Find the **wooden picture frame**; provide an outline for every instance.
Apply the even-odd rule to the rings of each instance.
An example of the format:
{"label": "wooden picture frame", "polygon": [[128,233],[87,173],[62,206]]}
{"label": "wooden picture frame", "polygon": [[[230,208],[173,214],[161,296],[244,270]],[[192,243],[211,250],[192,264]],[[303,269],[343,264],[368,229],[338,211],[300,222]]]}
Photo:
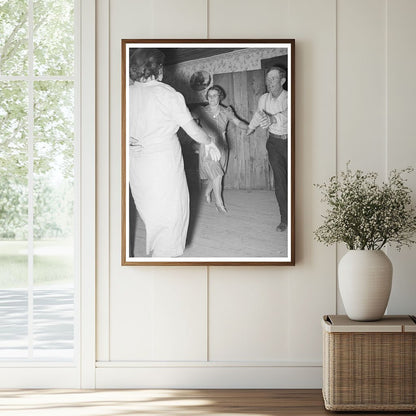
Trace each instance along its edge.
{"label": "wooden picture frame", "polygon": [[[122,39],[122,93],[121,97],[122,119],[121,143],[122,155],[122,265],[295,265],[295,43],[294,39],[274,40],[154,40]],[[199,142],[212,141],[219,148],[220,161],[213,161],[212,147]]]}

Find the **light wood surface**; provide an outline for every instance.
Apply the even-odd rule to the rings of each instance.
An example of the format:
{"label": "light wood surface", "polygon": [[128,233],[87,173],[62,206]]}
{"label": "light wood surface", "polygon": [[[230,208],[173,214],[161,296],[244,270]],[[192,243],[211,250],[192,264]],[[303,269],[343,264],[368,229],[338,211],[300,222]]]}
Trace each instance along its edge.
{"label": "light wood surface", "polygon": [[345,315],[331,315],[323,317],[322,325],[325,331],[330,332],[360,332],[364,333],[373,332],[416,332],[416,318],[406,315],[385,315],[381,320],[375,321],[355,321],[351,320]]}
{"label": "light wood surface", "polygon": [[[0,391],[0,411],[2,416],[41,416],[64,415],[77,416],[98,415],[102,416],[135,415],[189,415],[216,416],[223,415],[278,416],[295,415],[357,415],[361,413],[353,413],[329,412],[324,409],[321,390],[317,389],[307,390],[288,390],[283,390],[4,390]],[[389,416],[397,413],[373,413],[372,416]],[[400,414],[415,414],[411,412],[401,412]]]}

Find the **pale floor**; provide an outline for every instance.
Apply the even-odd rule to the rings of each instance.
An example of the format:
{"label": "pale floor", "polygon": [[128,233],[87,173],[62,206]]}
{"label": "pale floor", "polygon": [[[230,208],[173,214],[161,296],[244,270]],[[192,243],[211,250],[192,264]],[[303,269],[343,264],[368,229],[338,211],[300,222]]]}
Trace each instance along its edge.
{"label": "pale floor", "polygon": [[356,415],[389,416],[396,414],[414,414],[413,412],[387,413],[379,413],[331,412],[324,409],[321,390],[317,389],[309,390],[164,390],[0,390],[0,416],[95,416],[160,415],[231,416],[270,416],[347,415],[352,416]]}
{"label": "pale floor", "polygon": [[[276,232],[276,227],[280,221],[280,217],[274,191],[268,191],[256,190],[252,191],[238,190],[224,190],[224,201],[228,212],[224,214],[218,212],[214,203],[209,204],[202,198],[202,194],[191,194],[191,210],[187,244],[183,257],[287,257],[288,232]],[[135,257],[145,257],[145,230],[143,222],[138,216],[136,231],[135,246]]]}

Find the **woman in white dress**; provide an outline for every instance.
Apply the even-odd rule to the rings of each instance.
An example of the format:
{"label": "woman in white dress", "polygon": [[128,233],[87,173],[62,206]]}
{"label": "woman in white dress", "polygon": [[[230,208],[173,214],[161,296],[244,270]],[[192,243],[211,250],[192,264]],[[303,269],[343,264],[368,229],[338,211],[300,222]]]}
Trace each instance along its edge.
{"label": "woman in white dress", "polygon": [[186,106],[183,96],[167,84],[162,83],[164,54],[156,48],[137,49],[130,59],[130,75],[135,83],[129,86],[129,175],[131,192],[137,209],[145,225],[146,231],[146,253],[155,257],[179,257],[184,253],[189,220],[189,193],[186,180],[181,149],[176,133],[181,126],[191,138],[206,146],[206,150],[214,160],[219,160],[220,156],[219,150],[207,135],[196,123]]}

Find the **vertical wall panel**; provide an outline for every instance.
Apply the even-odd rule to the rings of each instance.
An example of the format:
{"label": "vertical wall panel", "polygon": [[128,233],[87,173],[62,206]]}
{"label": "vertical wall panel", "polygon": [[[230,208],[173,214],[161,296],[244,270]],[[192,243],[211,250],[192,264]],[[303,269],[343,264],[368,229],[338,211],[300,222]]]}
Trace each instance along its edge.
{"label": "vertical wall panel", "polygon": [[[337,0],[337,171],[345,170],[347,161],[351,161],[351,168],[379,172],[380,178],[384,178],[386,167],[386,76],[386,1],[374,0]],[[338,252],[337,263],[347,250],[344,244],[340,244]],[[345,313],[341,298],[338,294],[338,313]]]}
{"label": "vertical wall panel", "polygon": [[288,359],[288,321],[287,317],[288,303],[288,277],[278,273],[272,268],[265,268],[261,269],[250,267],[227,269],[216,267],[210,269],[210,275],[215,276],[210,280],[209,289],[210,296],[209,311],[209,361],[283,361]]}
{"label": "vertical wall panel", "polygon": [[172,38],[180,39],[199,38],[206,38],[207,28],[207,9],[206,0],[153,0],[152,5],[153,12],[152,19],[154,37],[167,39]]}
{"label": "vertical wall panel", "polygon": [[112,282],[111,297],[111,360],[118,361],[205,361],[207,356],[206,323],[206,276],[195,267],[188,268],[180,273],[175,273],[175,268],[167,268],[164,272],[157,268],[151,267],[140,273],[136,267],[128,277],[124,274]]}
{"label": "vertical wall panel", "polygon": [[368,170],[375,170],[383,173],[385,168],[386,148],[386,32],[385,24],[386,18],[385,1],[375,0],[338,0],[337,5],[337,120],[338,124],[337,145],[337,152],[338,170],[345,170],[345,165],[350,159],[352,168]]}
{"label": "vertical wall panel", "polygon": [[206,276],[201,267],[189,267],[173,278],[167,274],[163,275],[159,273],[153,284],[155,317],[154,322],[151,326],[154,334],[154,344],[153,349],[155,359],[161,361],[206,361],[207,357],[207,295]]}
{"label": "vertical wall panel", "polygon": [[296,39],[296,250],[297,264],[289,276],[289,308],[287,312],[289,323],[289,350],[291,359],[314,360],[321,361],[321,336],[320,321],[323,314],[335,312],[335,248],[322,245],[313,241],[313,231],[321,221],[322,210],[319,193],[312,184],[320,182],[335,173],[336,126],[336,3],[331,0],[290,0],[288,17],[289,27],[288,33]]}
{"label": "vertical wall panel", "polygon": [[[387,166],[389,170],[396,168],[400,169],[410,166],[416,167],[416,108],[415,104],[416,90],[416,59],[415,50],[416,28],[415,24],[416,8],[416,2],[412,0],[388,0],[387,43],[388,93],[388,115]],[[416,247],[398,252],[394,249],[389,249],[388,253],[393,263],[393,287],[388,309],[388,313],[416,314],[416,297]],[[416,171],[408,179],[408,185],[413,191],[413,200],[416,204]]]}
{"label": "vertical wall panel", "polygon": [[209,12],[209,37],[214,39],[216,38],[269,39],[288,38],[287,26],[288,24],[287,17],[290,0],[256,0],[256,2],[236,0],[209,0],[210,9]]}
{"label": "vertical wall panel", "polygon": [[97,205],[96,209],[97,235],[97,250],[99,261],[97,261],[97,273],[99,277],[96,281],[97,301],[96,307],[98,319],[96,325],[96,357],[98,361],[107,361],[109,357],[109,260],[108,254],[110,237],[109,232],[109,220],[110,216],[109,209],[109,173],[110,169],[109,156],[109,121],[105,122],[109,117],[109,84],[110,80],[109,71],[109,0],[103,0],[96,3],[97,26],[96,45],[96,60],[97,64],[96,79],[97,94],[99,98],[96,102],[97,110],[97,117],[96,132],[98,139],[96,143],[96,183],[97,191],[96,195]]}

